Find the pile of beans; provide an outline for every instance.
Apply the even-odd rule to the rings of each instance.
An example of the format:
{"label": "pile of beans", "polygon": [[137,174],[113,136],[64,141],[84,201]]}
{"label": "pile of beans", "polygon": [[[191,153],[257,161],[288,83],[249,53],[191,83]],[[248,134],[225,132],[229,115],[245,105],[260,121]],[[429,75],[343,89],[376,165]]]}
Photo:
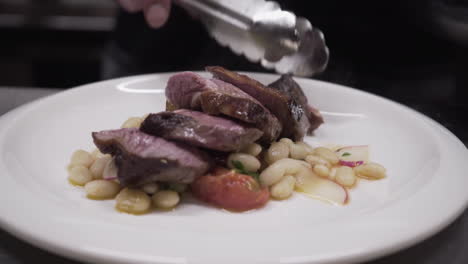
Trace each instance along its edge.
{"label": "pile of beans", "polygon": [[[371,162],[360,165],[353,168],[339,164],[339,158],[334,150],[323,147],[314,148],[303,142],[295,142],[287,138],[283,138],[271,144],[268,149],[264,149],[259,144],[253,143],[238,152],[229,154],[226,166],[236,170],[235,163],[240,162],[245,171],[259,174],[259,180],[261,185],[269,188],[271,197],[280,200],[289,198],[294,192],[296,184],[296,179],[314,173],[318,176],[332,180],[347,188],[351,188],[355,186],[359,178],[370,180],[377,180],[385,177],[386,171],[384,167],[376,163]],[[139,188],[125,188],[120,185],[116,177],[117,169],[112,157],[107,154],[103,154],[97,149],[90,153],[83,150],[78,150],[73,153],[68,168],[68,179],[71,184],[78,186],[83,186],[88,198],[97,200],[116,199],[116,209],[122,212],[134,214],[142,214],[148,212],[153,208],[168,210],[177,206],[180,201],[180,195],[187,190],[188,185],[180,184],[165,184],[163,189],[157,182],[145,184]],[[139,127],[145,117],[132,117],[123,123],[122,128]]]}
{"label": "pile of beans", "polygon": [[77,150],[72,155],[68,169],[69,174],[68,179],[71,184],[78,186],[83,186],[88,198],[98,200],[115,199],[116,203],[116,209],[123,212],[134,214],[142,214],[147,212],[154,208],[167,210],[176,207],[180,200],[180,193],[185,191],[187,186],[183,184],[170,184],[168,188],[163,190],[157,183],[148,183],[139,188],[122,188],[117,179],[103,179],[103,175],[106,175],[106,170],[116,170],[114,162],[110,155],[105,155],[96,150],[91,153],[83,150]]}
{"label": "pile of beans", "polygon": [[[71,184],[78,186],[83,186],[88,198],[98,200],[115,199],[116,203],[116,209],[125,213],[138,214],[142,214],[147,212],[154,208],[168,210],[177,206],[180,201],[180,194],[186,190],[187,186],[183,184],[170,184],[168,189],[164,189],[157,183],[149,183],[144,185],[139,188],[123,188],[119,183],[117,179],[103,179],[103,175],[117,175],[117,169],[111,156],[107,154],[103,154],[97,149],[90,153],[83,150],[78,150],[73,153],[68,168],[69,175],[68,179]],[[122,124],[121,128],[139,128],[146,116],[141,117],[132,117],[128,119]]]}
{"label": "pile of beans", "polygon": [[329,179],[336,182],[346,188],[351,188],[355,186],[359,178],[370,180],[377,180],[385,177],[386,171],[382,165],[372,162],[362,164],[353,168],[339,164],[339,158],[337,154],[334,150],[324,147],[313,148],[305,142],[294,142],[290,139],[286,138],[282,138],[277,142],[272,143],[268,149],[263,152],[261,146],[254,143],[237,153],[230,154],[228,158],[228,167],[235,168],[233,161],[238,161],[242,163],[246,171],[256,172],[260,172],[260,183],[270,188],[271,197],[275,199],[286,199],[290,197],[294,191],[297,175],[306,175],[309,173],[314,173],[318,176]]}

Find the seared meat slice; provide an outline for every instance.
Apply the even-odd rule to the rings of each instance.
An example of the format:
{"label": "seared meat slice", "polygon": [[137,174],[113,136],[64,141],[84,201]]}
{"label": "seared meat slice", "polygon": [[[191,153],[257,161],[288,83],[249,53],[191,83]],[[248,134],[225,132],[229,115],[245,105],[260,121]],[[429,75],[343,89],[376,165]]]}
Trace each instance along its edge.
{"label": "seared meat slice", "polygon": [[242,121],[253,125],[264,133],[261,139],[264,143],[269,143],[277,139],[281,131],[281,124],[273,114],[259,102],[251,96],[234,86],[219,80],[210,80],[192,72],[184,72],[173,75],[169,80],[166,89],[166,95],[168,102],[177,108],[185,108],[193,110],[200,110],[211,115],[218,115],[222,114]]}
{"label": "seared meat slice", "polygon": [[218,89],[204,92],[200,96],[201,103],[203,112],[213,115],[223,114],[230,117],[252,124],[263,132],[263,135],[261,139],[262,142],[268,144],[276,140],[281,132],[282,126],[278,119],[266,108],[259,102],[233,85],[224,82],[219,80],[211,80],[212,82],[217,84]]}
{"label": "seared meat slice", "polygon": [[230,83],[239,88],[256,99],[272,112],[279,120],[282,125],[283,129],[281,133],[281,137],[288,137],[297,140],[298,138],[294,136],[297,125],[296,123],[299,121],[302,115],[301,109],[290,107],[289,102],[289,97],[276,90],[268,88],[259,82],[245,75],[243,75],[230,71],[219,66],[214,66],[212,67],[206,67],[206,70],[213,74],[214,77],[223,81]]}
{"label": "seared meat slice", "polygon": [[307,116],[304,117],[306,111],[300,103],[295,101],[291,96],[282,91],[276,89],[272,89],[249,77],[248,76],[236,73],[219,66],[214,66],[210,67],[206,67],[206,70],[213,74],[214,77],[223,81],[230,83],[239,88],[256,99],[272,112],[281,122],[283,129],[280,136],[287,137],[297,141],[302,140],[310,127]]}
{"label": "seared meat slice", "polygon": [[182,108],[196,110],[201,110],[200,94],[206,91],[217,90],[218,88],[216,84],[209,80],[195,73],[191,72],[183,72],[172,75],[169,79],[165,91],[166,98],[171,105],[176,108]]}
{"label": "seared meat slice", "polygon": [[322,124],[324,123],[324,120],[322,115],[318,109],[310,105],[308,105],[308,112],[305,113],[307,114],[311,114],[308,117],[310,123],[310,127],[308,133],[309,134],[310,134]]}
{"label": "seared meat slice", "polygon": [[319,111],[308,104],[308,100],[303,91],[297,82],[293,79],[291,75],[282,75],[279,79],[272,83],[267,86],[277,90],[285,94],[289,95],[290,99],[297,105],[301,107],[304,112],[306,118],[302,117],[299,122],[301,127],[304,128],[307,133],[310,133],[321,125],[324,121],[322,116]]}
{"label": "seared meat slice", "polygon": [[113,156],[118,168],[118,178],[121,184],[125,186],[138,186],[149,182],[162,181],[184,183],[190,183],[196,178],[206,173],[211,168],[211,159],[207,154],[195,148],[178,143],[171,142],[164,139],[146,134],[135,128],[123,128],[123,129],[100,131],[102,132],[93,132],[92,136],[95,144],[102,153],[107,153]]}
{"label": "seared meat slice", "polygon": [[255,128],[250,127],[231,120],[206,114],[201,112],[183,109],[172,112],[162,112],[155,114],[150,114],[141,125],[140,130],[148,134],[162,137],[166,139],[174,140],[209,149],[228,152],[239,150],[249,144],[254,142],[262,136],[263,132]]}

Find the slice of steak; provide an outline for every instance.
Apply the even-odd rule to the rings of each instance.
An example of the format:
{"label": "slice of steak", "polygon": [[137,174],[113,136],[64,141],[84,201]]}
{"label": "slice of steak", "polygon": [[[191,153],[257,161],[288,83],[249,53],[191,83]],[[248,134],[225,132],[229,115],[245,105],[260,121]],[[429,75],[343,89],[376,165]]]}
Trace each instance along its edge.
{"label": "slice of steak", "polygon": [[300,109],[290,107],[288,96],[274,89],[270,89],[259,82],[247,76],[233,72],[219,66],[205,67],[208,72],[212,73],[214,77],[223,81],[230,83],[239,88],[251,96],[256,99],[272,112],[278,119],[282,125],[283,128],[280,136],[291,138],[296,140],[299,138],[294,135],[296,130],[297,125],[302,115]]}
{"label": "slice of steak", "polygon": [[213,74],[214,78],[230,83],[239,88],[256,99],[272,112],[279,120],[281,122],[283,129],[281,133],[281,137],[286,137],[297,141],[301,141],[310,128],[309,122],[305,113],[306,111],[302,105],[294,100],[290,95],[277,89],[273,89],[265,86],[261,83],[247,76],[233,72],[219,66],[206,67],[207,71]]}
{"label": "slice of steak", "polygon": [[150,114],[141,125],[140,130],[148,134],[162,137],[166,139],[178,141],[192,145],[214,150],[229,152],[236,151],[257,140],[262,136],[263,132],[257,129],[225,118],[213,116],[201,112],[182,109],[171,112],[162,112],[155,114]]}
{"label": "slice of steak", "polygon": [[258,101],[238,88],[228,83],[218,80],[210,80],[192,72],[184,72],[173,75],[169,80],[166,87],[166,96],[169,103],[179,109],[184,108],[195,110],[201,110],[206,113],[212,115],[225,115],[244,122],[252,124],[264,133],[261,139],[263,143],[269,143],[277,139],[281,131],[281,124],[273,114]]}
{"label": "slice of steak", "polygon": [[310,114],[310,116],[308,116],[310,124],[310,128],[309,129],[308,134],[310,134],[322,124],[324,123],[324,120],[322,115],[318,109],[310,105],[308,105],[308,112],[305,112]]}
{"label": "slice of steak", "polygon": [[320,126],[324,121],[322,116],[318,110],[308,104],[308,100],[299,84],[295,81],[291,75],[287,74],[288,75],[282,75],[279,79],[272,83],[267,86],[274,89],[275,89],[285,94],[289,95],[290,99],[295,102],[295,104],[300,106],[304,112],[306,118],[302,117],[299,122],[304,129],[310,134],[314,130]]}
{"label": "slice of steak", "polygon": [[123,129],[100,131],[91,133],[95,144],[102,153],[107,153],[113,156],[118,168],[118,179],[123,186],[138,186],[150,182],[159,181],[185,183],[191,183],[196,178],[207,173],[210,168],[212,163],[210,157],[205,153],[195,148],[146,134],[135,128],[123,128]]}
{"label": "slice of steak", "polygon": [[216,90],[218,89],[217,85],[209,80],[195,73],[191,72],[183,72],[174,74],[170,77],[166,85],[165,94],[168,101],[172,106],[178,109],[184,108],[186,109],[199,110],[201,109],[200,98],[201,93],[205,91]]}
{"label": "slice of steak", "polygon": [[225,115],[244,122],[252,124],[263,132],[261,140],[263,143],[268,144],[274,141],[279,137],[282,127],[278,119],[266,108],[259,102],[233,85],[219,80],[211,80],[218,85],[218,90],[205,91],[200,95],[200,99],[203,112],[213,115]]}

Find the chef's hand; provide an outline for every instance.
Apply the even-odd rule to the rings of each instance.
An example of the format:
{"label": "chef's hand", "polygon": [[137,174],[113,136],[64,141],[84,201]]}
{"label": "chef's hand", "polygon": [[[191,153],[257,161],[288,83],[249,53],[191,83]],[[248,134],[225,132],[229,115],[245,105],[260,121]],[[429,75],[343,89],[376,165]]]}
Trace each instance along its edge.
{"label": "chef's hand", "polygon": [[143,11],[146,20],[149,26],[156,28],[162,27],[168,19],[170,13],[171,5],[171,0],[116,0],[126,11],[134,13],[136,12]]}

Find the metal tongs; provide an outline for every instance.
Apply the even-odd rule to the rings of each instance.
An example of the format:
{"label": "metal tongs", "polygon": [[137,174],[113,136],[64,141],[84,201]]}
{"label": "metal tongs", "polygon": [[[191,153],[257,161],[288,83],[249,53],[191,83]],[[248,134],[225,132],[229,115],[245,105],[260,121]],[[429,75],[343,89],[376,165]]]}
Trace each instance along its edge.
{"label": "metal tongs", "polygon": [[318,29],[313,27],[307,19],[301,17],[297,17],[291,12],[282,10],[277,2],[261,0],[175,0],[177,4],[190,12],[203,22],[210,34],[223,46],[227,46],[238,55],[242,54],[252,62],[260,62],[266,69],[272,69],[281,74],[290,73],[297,76],[309,77],[324,70],[328,62],[329,52],[324,39],[323,33]]}

